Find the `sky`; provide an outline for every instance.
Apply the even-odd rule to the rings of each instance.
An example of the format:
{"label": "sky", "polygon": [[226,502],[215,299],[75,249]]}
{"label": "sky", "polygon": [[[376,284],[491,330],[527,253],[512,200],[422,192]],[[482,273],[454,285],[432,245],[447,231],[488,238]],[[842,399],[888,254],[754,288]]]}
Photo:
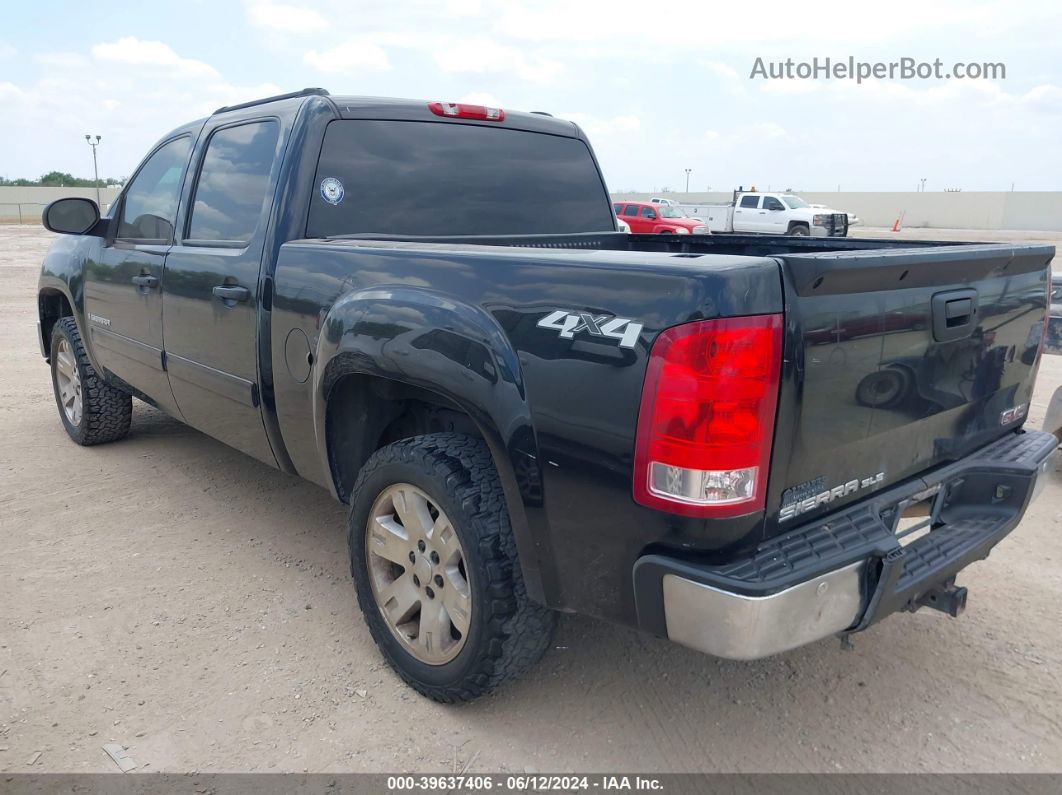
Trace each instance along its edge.
{"label": "sky", "polygon": [[[120,2],[28,2],[6,4],[0,37],[0,177],[36,177],[52,169],[92,177],[92,158],[84,134],[100,134],[100,176],[128,176],[154,142],[172,128],[229,103],[319,85],[334,93],[473,102],[518,110],[542,110],[577,122],[589,135],[611,191],[685,189],[687,168],[690,191],[729,190],[739,185],[801,190],[887,191],[916,189],[925,178],[925,190],[1062,190],[1062,4],[1057,2],[888,0],[874,3],[794,0],[721,1],[459,0],[347,0]],[[817,58],[886,63],[906,57],[924,62],[1004,63],[1006,79],[751,80],[754,64]]]}

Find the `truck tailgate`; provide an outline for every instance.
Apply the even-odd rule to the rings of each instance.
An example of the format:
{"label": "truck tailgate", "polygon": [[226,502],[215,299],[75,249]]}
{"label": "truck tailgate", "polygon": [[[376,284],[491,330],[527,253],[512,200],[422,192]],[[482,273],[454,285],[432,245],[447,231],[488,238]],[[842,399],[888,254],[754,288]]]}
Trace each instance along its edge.
{"label": "truck tailgate", "polygon": [[766,535],[774,535],[938,465],[956,459],[1018,428],[1026,416],[1038,364],[1053,247],[976,244],[923,248],[782,255],[786,306],[786,345],[767,504]]}

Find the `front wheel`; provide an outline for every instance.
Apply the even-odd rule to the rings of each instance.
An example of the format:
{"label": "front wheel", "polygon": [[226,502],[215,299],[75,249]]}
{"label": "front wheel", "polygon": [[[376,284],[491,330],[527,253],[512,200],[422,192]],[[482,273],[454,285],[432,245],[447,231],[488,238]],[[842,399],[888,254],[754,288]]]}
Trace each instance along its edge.
{"label": "front wheel", "polygon": [[78,444],[86,446],[115,441],[124,437],[128,432],[131,422],[132,404],[130,395],[105,383],[93,367],[85,350],[78,326],[72,316],[57,320],[53,329],[50,349],[51,371],[54,392],[61,421],[70,438]]}
{"label": "front wheel", "polygon": [[805,225],[801,224],[793,224],[788,231],[789,236],[809,236],[810,234],[809,228]]}
{"label": "front wheel", "polygon": [[522,674],[542,656],[550,641],[554,621],[552,612],[528,600],[502,490],[486,445],[478,438],[443,432],[402,440],[377,451],[363,467],[353,490],[348,539],[358,601],[374,640],[397,674],[422,694],[441,702],[469,701]]}

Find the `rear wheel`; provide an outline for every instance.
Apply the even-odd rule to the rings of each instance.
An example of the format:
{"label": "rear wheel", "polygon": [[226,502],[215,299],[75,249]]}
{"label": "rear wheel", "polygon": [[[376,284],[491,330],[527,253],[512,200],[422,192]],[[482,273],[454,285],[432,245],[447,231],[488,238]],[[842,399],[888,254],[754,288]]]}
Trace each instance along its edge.
{"label": "rear wheel", "polygon": [[132,406],[130,395],[105,383],[93,368],[85,351],[77,324],[71,316],[58,319],[53,329],[51,344],[51,371],[54,391],[60,418],[69,436],[80,445],[88,446],[119,440],[127,434],[130,426]]}
{"label": "rear wheel", "polygon": [[528,600],[502,491],[489,451],[480,439],[445,432],[406,439],[378,450],[363,467],[353,491],[348,537],[358,600],[376,645],[402,678],[421,693],[440,702],[470,701],[524,672],[539,659],[549,644],[554,621],[552,612]]}

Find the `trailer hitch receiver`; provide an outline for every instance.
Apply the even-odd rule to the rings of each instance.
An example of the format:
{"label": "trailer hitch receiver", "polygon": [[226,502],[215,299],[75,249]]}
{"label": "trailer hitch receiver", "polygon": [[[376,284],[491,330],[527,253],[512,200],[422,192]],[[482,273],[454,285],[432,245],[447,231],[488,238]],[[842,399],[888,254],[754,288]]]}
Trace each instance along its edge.
{"label": "trailer hitch receiver", "polygon": [[962,614],[966,607],[968,588],[956,586],[953,580],[934,587],[917,598],[915,609],[922,606],[941,611],[952,617],[957,617]]}

